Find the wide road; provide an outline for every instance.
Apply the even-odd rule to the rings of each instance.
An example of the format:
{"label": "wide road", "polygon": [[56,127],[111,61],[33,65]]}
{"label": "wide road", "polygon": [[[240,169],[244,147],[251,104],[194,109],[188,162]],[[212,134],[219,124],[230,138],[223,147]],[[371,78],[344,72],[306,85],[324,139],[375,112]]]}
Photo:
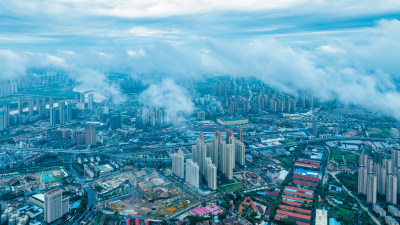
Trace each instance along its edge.
{"label": "wide road", "polygon": [[325,138],[317,138],[309,140],[304,140],[302,141],[285,144],[279,145],[270,146],[259,148],[250,149],[246,149],[246,152],[255,151],[259,151],[263,150],[281,148],[292,147],[303,144],[311,144],[323,142],[334,141],[347,141],[351,140],[370,141],[394,141],[398,142],[399,141],[391,138],[382,138],[362,137],[327,137]]}
{"label": "wide road", "polygon": [[95,191],[92,189],[90,185],[86,182],[84,177],[79,174],[73,167],[71,163],[69,166],[69,172],[70,170],[72,176],[75,178],[77,184],[78,182],[84,190],[85,190],[88,195],[88,203],[87,207],[80,217],[79,217],[72,223],[75,225],[77,225],[79,222],[80,221],[87,217],[91,216],[92,208],[96,206],[98,202]]}

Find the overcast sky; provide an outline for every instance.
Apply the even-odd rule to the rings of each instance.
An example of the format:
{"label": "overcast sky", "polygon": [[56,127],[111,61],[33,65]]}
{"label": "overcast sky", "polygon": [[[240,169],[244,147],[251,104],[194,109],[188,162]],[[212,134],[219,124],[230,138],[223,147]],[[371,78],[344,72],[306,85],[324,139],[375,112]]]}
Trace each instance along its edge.
{"label": "overcast sky", "polygon": [[[338,0],[334,1],[314,0],[238,0],[202,1],[186,0],[182,1],[124,0],[2,0],[0,6],[0,78],[11,78],[22,74],[31,67],[46,67],[68,69],[83,89],[88,86],[99,89],[109,85],[105,75],[113,71],[123,71],[135,74],[155,74],[170,78],[169,83],[189,77],[198,79],[215,74],[256,77],[270,85],[291,93],[306,91],[323,100],[337,99],[347,104],[355,104],[400,118],[400,98],[398,81],[400,77],[400,0]],[[100,78],[93,82],[93,77]]]}

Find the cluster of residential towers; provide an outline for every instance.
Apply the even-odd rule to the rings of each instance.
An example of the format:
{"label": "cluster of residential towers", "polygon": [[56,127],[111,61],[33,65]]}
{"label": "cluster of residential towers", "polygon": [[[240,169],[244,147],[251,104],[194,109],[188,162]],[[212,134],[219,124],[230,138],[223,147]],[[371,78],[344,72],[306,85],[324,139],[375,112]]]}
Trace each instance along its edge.
{"label": "cluster of residential towers", "polygon": [[225,140],[223,140],[221,132],[216,131],[213,139],[211,142],[205,143],[203,133],[200,133],[195,145],[192,146],[192,158],[185,161],[185,154],[180,150],[176,153],[172,155],[172,170],[175,175],[185,180],[186,183],[197,188],[199,187],[199,181],[201,177],[204,177],[208,187],[213,190],[217,190],[217,173],[218,171],[224,175],[229,180],[233,178],[233,171],[237,163],[243,166],[245,165],[245,146],[242,141],[243,141],[242,129],[238,129],[239,140],[236,139],[232,130],[227,130]]}
{"label": "cluster of residential towers", "polygon": [[386,197],[386,202],[394,204],[398,203],[397,202],[397,194],[400,194],[400,189],[398,188],[400,185],[400,179],[397,178],[400,176],[400,150],[394,149],[392,151],[392,160],[386,158],[377,160],[372,158],[367,155],[369,154],[361,153],[359,161],[358,186],[358,193],[365,194],[367,197],[367,202],[372,203],[376,203],[377,194],[381,195]]}

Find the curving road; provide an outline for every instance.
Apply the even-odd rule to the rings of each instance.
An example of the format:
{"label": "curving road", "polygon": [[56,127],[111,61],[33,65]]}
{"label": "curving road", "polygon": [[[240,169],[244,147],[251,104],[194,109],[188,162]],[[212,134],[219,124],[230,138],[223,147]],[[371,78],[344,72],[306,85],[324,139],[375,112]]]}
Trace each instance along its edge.
{"label": "curving road", "polygon": [[340,183],[345,191],[352,197],[357,200],[357,201],[363,210],[365,210],[375,223],[375,224],[380,225],[381,225],[380,221],[369,211],[368,207],[364,206],[362,203],[358,198],[359,197],[354,196],[352,192],[336,177],[336,173],[330,172],[328,173],[331,174],[336,181]]}

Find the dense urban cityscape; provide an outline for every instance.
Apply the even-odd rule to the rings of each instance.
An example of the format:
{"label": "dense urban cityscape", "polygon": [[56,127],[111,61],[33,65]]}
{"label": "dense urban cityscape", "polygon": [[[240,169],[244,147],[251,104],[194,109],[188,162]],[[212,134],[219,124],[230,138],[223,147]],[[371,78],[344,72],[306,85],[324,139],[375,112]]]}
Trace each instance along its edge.
{"label": "dense urban cityscape", "polygon": [[0,225],[400,225],[400,0],[394,0],[245,0],[29,0],[1,0],[0,5]]}
{"label": "dense urban cityscape", "polygon": [[170,108],[149,107],[139,94],[150,87],[127,75],[113,81],[130,99],[122,104],[115,104],[107,93],[92,91],[81,93],[73,91],[70,87],[72,81],[61,72],[30,73],[23,81],[3,82],[2,91],[1,128],[2,132],[0,161],[1,175],[1,224],[127,224],[156,223],[169,224],[178,222],[185,224],[209,223],[222,224],[263,224],[272,221],[279,224],[328,224],[397,224],[400,218],[397,201],[400,166],[399,123],[393,118],[356,107],[342,105],[336,101],[322,102],[305,92],[294,96],[269,87],[255,79],[217,77],[203,81],[193,81],[188,88],[189,98],[193,101],[195,109],[190,115],[182,111],[171,112]]}

